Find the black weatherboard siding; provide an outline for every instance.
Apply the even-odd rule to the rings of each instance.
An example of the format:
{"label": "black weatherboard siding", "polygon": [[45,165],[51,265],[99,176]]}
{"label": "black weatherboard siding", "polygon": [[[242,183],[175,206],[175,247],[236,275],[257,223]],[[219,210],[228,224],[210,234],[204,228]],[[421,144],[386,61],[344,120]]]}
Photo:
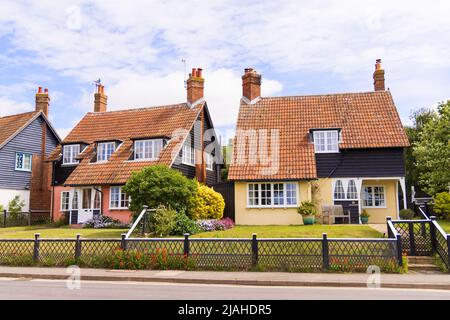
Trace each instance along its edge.
{"label": "black weatherboard siding", "polygon": [[317,174],[319,178],[358,177],[396,177],[405,175],[404,164],[403,148],[381,148],[379,149],[357,149],[343,150],[339,153],[316,153],[316,160]]}

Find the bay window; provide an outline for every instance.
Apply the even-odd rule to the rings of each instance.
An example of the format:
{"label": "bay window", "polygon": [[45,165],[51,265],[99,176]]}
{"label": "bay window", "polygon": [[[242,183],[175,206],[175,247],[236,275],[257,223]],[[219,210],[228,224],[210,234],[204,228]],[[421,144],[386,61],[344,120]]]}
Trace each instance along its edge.
{"label": "bay window", "polygon": [[112,154],[114,153],[115,149],[115,143],[113,142],[105,142],[101,143],[98,143],[97,152],[97,161],[99,162],[103,162],[108,161]]}
{"label": "bay window", "polygon": [[162,139],[155,139],[151,140],[143,140],[135,141],[134,146],[134,159],[137,160],[154,160],[158,159],[159,156],[163,146],[163,142]]}
{"label": "bay window", "polygon": [[80,162],[75,158],[77,158],[80,152],[80,146],[79,144],[76,144],[72,145],[65,145],[63,148],[63,164],[67,164],[68,165],[73,164],[77,164]]}
{"label": "bay window", "polygon": [[297,183],[248,183],[247,197],[248,201],[247,204],[248,207],[296,207],[298,203],[297,198],[298,198],[297,191]]}
{"label": "bay window", "polygon": [[339,130],[319,130],[313,132],[313,137],[315,149],[315,153],[330,153],[339,152],[338,144],[339,140]]}

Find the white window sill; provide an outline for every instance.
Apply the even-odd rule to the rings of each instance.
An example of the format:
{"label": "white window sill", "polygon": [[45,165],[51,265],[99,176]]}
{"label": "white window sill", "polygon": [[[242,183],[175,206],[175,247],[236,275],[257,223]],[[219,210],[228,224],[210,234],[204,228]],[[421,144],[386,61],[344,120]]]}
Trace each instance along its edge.
{"label": "white window sill", "polygon": [[25,169],[21,169],[15,168],[15,171],[26,172],[32,172],[31,168],[30,170]]}
{"label": "white window sill", "polygon": [[141,158],[143,159],[138,159],[128,160],[125,162],[147,162],[156,161],[160,158]]}
{"label": "white window sill", "polygon": [[318,152],[318,154],[325,153],[340,153],[340,151],[315,151],[316,155]]}
{"label": "white window sill", "polygon": [[110,211],[122,211],[127,210],[127,211],[131,210],[127,207],[123,207],[125,208],[109,208]]}
{"label": "white window sill", "polygon": [[333,201],[360,201],[357,199],[333,199]]}
{"label": "white window sill", "polygon": [[79,162],[74,162],[76,163],[64,163],[60,165],[62,166],[74,166],[79,164]]}
{"label": "white window sill", "polygon": [[182,162],[182,164],[187,165],[193,167],[195,167],[195,164],[190,163]]}
{"label": "white window sill", "polygon": [[387,209],[387,206],[362,206],[363,209]]}
{"label": "white window sill", "polygon": [[250,209],[289,209],[296,208],[299,206],[297,205],[291,205],[287,206],[248,206],[245,208]]}

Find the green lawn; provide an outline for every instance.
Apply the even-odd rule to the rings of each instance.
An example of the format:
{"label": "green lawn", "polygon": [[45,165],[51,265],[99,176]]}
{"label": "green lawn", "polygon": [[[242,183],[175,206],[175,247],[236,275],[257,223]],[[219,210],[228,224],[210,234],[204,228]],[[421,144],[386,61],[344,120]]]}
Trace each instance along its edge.
{"label": "green lawn", "polygon": [[[261,238],[321,238],[323,233],[327,233],[329,238],[378,238],[383,235],[375,230],[367,226],[351,226],[345,225],[329,226],[316,225],[312,226],[237,226],[230,230],[224,231],[206,232],[194,235],[191,237],[210,238],[250,238],[254,232]],[[126,233],[128,229],[73,229],[68,227],[54,228],[47,226],[33,226],[31,227],[22,227],[0,228],[0,239],[9,238],[22,238],[26,239],[34,238],[34,233],[40,233],[41,238],[75,238],[78,233],[84,238],[120,238],[121,234]]]}
{"label": "green lawn", "polygon": [[237,226],[232,229],[225,231],[206,232],[194,235],[191,237],[210,238],[250,238],[254,232],[258,237],[263,238],[322,238],[323,233],[327,233],[329,238],[378,238],[382,237],[382,234],[368,226],[359,226],[337,225],[333,226],[317,225],[312,226]]}
{"label": "green lawn", "polygon": [[58,228],[43,226],[34,226],[28,227],[22,227],[0,228],[0,239],[11,238],[21,238],[25,239],[34,238],[34,233],[40,233],[41,238],[75,238],[77,234],[81,234],[81,237],[86,238],[120,238],[121,234],[127,232],[127,229],[73,229],[69,227],[62,227]]}

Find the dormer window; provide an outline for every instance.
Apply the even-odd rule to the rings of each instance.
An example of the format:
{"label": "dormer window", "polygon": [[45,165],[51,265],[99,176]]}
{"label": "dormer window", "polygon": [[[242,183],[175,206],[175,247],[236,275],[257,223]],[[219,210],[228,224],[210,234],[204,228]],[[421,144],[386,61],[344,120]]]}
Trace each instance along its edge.
{"label": "dormer window", "polygon": [[313,132],[313,137],[315,149],[315,153],[334,153],[339,152],[339,146],[338,148],[339,138],[339,130],[318,130]]}
{"label": "dormer window", "polygon": [[80,153],[80,145],[78,144],[75,144],[71,145],[64,145],[63,150],[63,164],[71,165],[72,164],[78,164],[79,160],[76,159]]}
{"label": "dormer window", "polygon": [[161,139],[153,139],[151,140],[143,140],[135,141],[134,146],[134,159],[137,160],[157,160],[163,147],[163,140]]}
{"label": "dormer window", "polygon": [[103,162],[108,161],[115,150],[115,142],[101,142],[103,143],[98,143],[97,152],[97,162]]}

